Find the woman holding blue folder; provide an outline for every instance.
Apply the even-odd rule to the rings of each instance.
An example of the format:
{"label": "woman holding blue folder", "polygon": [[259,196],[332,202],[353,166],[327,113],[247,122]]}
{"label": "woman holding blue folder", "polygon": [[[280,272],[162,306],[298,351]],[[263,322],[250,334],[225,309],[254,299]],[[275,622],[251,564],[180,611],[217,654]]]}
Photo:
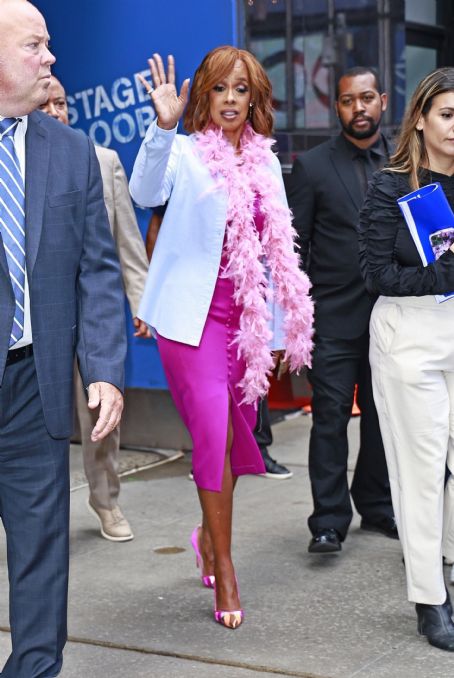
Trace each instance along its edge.
{"label": "woman holding blue folder", "polygon": [[[449,208],[454,208],[454,68],[443,68],[432,72],[418,85],[406,111],[396,151],[387,169],[374,174],[361,215],[359,230],[361,267],[369,291],[379,295],[371,317],[370,357],[375,398],[387,459],[394,509],[404,554],[409,600],[415,602],[419,632],[427,637],[429,643],[441,649],[454,651],[454,627],[451,604],[444,581],[442,556],[454,561],[454,480],[452,475],[445,488],[445,465],[454,471],[454,298],[439,303],[434,295],[445,295],[454,291],[454,249],[449,230],[454,224]],[[432,194],[448,199],[443,216],[434,220],[443,236],[438,236],[434,261],[421,260],[421,246],[411,236],[418,229],[412,221],[411,198],[419,200],[424,192],[406,195],[436,181],[439,185]],[[427,200],[427,217],[433,219],[437,204]],[[405,217],[397,201],[407,195],[403,202],[409,206]]]}

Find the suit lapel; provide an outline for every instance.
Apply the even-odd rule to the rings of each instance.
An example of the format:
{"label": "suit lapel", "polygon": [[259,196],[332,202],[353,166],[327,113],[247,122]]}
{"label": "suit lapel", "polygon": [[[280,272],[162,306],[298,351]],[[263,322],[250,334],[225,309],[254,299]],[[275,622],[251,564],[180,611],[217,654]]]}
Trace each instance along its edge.
{"label": "suit lapel", "polygon": [[358,210],[362,207],[362,197],[359,182],[351,158],[346,149],[342,138],[339,134],[333,141],[331,148],[331,160],[341,182],[352,201],[355,208]]}
{"label": "suit lapel", "polygon": [[26,137],[26,168],[25,191],[26,239],[26,249],[27,269],[30,277],[34,267],[40,240],[43,222],[43,216],[47,182],[50,151],[50,146],[47,133],[40,123],[40,119],[35,112],[29,115]]}

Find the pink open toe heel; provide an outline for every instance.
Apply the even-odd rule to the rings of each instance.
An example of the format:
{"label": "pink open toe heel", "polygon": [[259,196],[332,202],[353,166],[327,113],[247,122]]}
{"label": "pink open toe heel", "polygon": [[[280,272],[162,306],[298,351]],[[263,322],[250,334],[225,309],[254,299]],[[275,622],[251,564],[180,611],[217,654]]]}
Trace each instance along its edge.
{"label": "pink open toe heel", "polygon": [[[198,525],[193,531],[191,537],[191,543],[195,553],[196,557],[196,564],[197,568],[199,568],[201,573],[203,572],[203,562],[201,554],[199,548],[199,530],[201,529],[201,525]],[[201,579],[203,585],[208,588],[214,588],[215,582],[215,575],[205,575],[201,574]]]}
{"label": "pink open toe heel", "polygon": [[[233,610],[220,610],[217,608],[216,587],[214,582],[214,598],[215,604],[214,615],[215,621],[221,624],[227,628],[234,629],[238,628],[242,623],[244,619],[244,613],[243,609]],[[238,582],[237,587],[238,589]]]}

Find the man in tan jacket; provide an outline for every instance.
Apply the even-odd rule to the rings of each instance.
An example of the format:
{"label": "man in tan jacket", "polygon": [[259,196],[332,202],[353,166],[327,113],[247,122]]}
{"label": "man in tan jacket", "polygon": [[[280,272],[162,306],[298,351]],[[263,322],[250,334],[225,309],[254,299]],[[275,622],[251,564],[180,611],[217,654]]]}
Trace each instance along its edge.
{"label": "man in tan jacket", "polygon": [[[148,263],[145,249],[129,194],[127,179],[119,158],[115,151],[97,145],[95,148],[102,175],[104,197],[110,224],[120,263],[123,282],[136,330],[135,335],[149,337],[150,333],[145,323],[139,320],[136,316],[148,269]],[[81,433],[84,467],[90,490],[88,505],[90,512],[99,520],[102,536],[111,541],[127,541],[133,539],[132,531],[118,504],[120,485],[118,474],[118,462],[120,439],[119,426],[104,439],[98,442],[92,442],[90,435],[97,417],[96,413],[88,409],[86,395],[79,375],[76,368],[76,405]],[[69,124],[66,94],[62,85],[56,77],[52,75],[46,104],[41,106],[41,110],[65,124]]]}

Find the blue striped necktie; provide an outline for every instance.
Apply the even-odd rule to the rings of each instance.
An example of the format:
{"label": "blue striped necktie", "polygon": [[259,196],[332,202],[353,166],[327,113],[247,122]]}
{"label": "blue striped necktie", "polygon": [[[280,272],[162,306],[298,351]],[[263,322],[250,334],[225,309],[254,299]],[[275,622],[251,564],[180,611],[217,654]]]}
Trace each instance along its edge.
{"label": "blue striped necktie", "polygon": [[19,121],[15,118],[4,118],[0,123],[0,232],[2,237],[12,285],[15,297],[15,313],[8,346],[14,345],[23,336],[24,318],[25,262],[25,239],[24,184],[14,144],[14,133]]}

